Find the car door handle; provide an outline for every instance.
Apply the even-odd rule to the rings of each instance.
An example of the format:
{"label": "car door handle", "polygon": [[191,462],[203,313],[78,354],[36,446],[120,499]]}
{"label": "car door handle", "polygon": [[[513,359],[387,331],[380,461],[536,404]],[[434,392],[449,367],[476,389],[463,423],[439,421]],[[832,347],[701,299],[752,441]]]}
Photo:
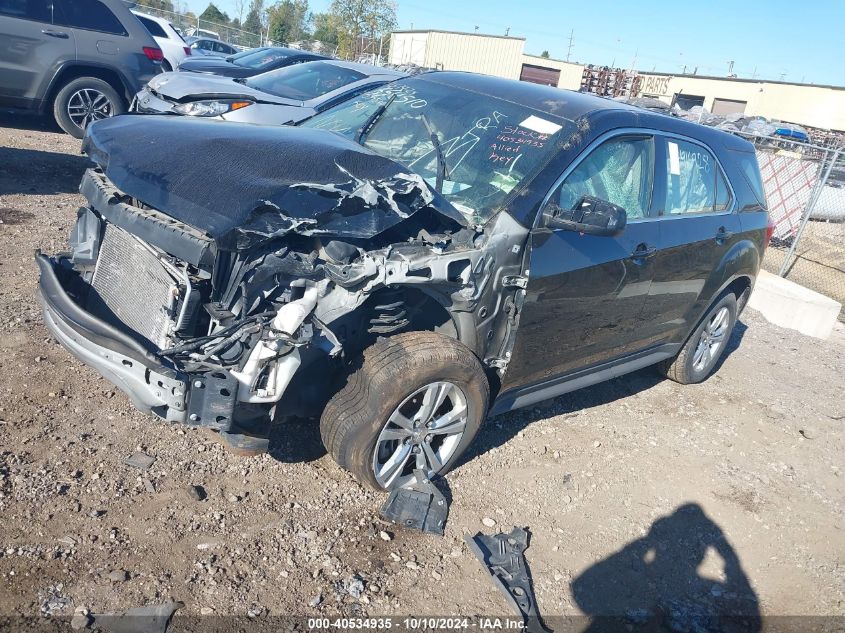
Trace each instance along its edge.
{"label": "car door handle", "polygon": [[717,243],[721,243],[727,240],[732,237],[734,233],[728,230],[723,226],[720,226],[716,233],[715,239]]}
{"label": "car door handle", "polygon": [[644,259],[648,258],[652,256],[657,252],[657,248],[649,245],[645,243],[640,243],[636,248],[630,256],[630,258],[635,260]]}
{"label": "car door handle", "polygon": [[68,39],[69,37],[68,33],[64,32],[51,30],[47,29],[43,29],[41,32],[46,35],[57,38],[62,39]]}

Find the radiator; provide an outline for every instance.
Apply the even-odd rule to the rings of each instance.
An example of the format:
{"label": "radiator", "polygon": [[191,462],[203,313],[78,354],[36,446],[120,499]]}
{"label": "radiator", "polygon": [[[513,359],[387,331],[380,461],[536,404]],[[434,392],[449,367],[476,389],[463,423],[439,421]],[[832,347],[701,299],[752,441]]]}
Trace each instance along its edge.
{"label": "radiator", "polygon": [[128,328],[147,341],[159,348],[167,346],[167,339],[172,319],[168,309],[178,291],[178,285],[158,258],[132,235],[111,224],[107,223],[91,285],[93,290],[89,295],[87,309],[93,314],[120,329]]}

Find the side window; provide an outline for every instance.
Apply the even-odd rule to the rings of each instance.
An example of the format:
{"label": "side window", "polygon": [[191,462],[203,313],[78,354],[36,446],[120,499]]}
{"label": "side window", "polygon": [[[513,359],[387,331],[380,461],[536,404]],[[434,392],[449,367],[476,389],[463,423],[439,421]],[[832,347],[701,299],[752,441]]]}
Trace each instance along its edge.
{"label": "side window", "polygon": [[714,157],[708,149],[696,144],[672,138],[666,140],[666,201],[664,214],[669,215],[710,213],[724,211],[730,207],[731,196],[723,175]]}
{"label": "side window", "polygon": [[151,36],[156,37],[167,38],[167,35],[163,28],[156,22],[147,18],[140,16],[136,16],[143,26],[144,26]]}
{"label": "side window", "polygon": [[55,0],[56,10],[54,24],[75,28],[83,29],[124,36],[129,35],[121,23],[108,7],[98,0]]}
{"label": "side window", "polygon": [[654,154],[654,140],[650,137],[621,137],[608,140],[595,149],[570,173],[552,198],[564,210],[572,210],[582,196],[594,196],[622,207],[626,210],[629,220],[647,217],[652,193]]}
{"label": "side window", "polygon": [[213,51],[213,42],[206,40],[201,40],[196,42],[194,46],[199,49]]}
{"label": "side window", "polygon": [[0,0],[0,15],[4,15],[16,18],[26,19],[41,22],[48,23],[52,23],[53,8],[53,4],[52,0]]}
{"label": "side window", "polygon": [[233,54],[238,52],[231,47],[221,42],[214,42],[214,51],[219,52],[226,54]]}

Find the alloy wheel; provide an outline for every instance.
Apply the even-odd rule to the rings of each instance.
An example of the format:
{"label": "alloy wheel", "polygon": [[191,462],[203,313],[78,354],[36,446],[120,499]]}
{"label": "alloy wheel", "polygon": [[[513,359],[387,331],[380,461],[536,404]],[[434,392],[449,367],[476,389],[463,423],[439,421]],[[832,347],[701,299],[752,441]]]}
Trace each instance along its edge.
{"label": "alloy wheel", "polygon": [[706,371],[717,357],[719,352],[724,344],[730,321],[730,310],[726,307],[721,307],[709,320],[703,329],[694,353],[692,362],[693,368],[696,372]]}
{"label": "alloy wheel", "polygon": [[114,112],[113,106],[106,95],[96,89],[84,88],[73,93],[67,101],[67,115],[73,123],[82,129],[86,129],[89,124],[95,121],[111,117]]}
{"label": "alloy wheel", "polygon": [[409,396],[395,409],[376,440],[373,458],[373,469],[377,482],[386,489],[400,487],[414,481],[414,470],[420,469],[430,477],[442,470],[456,452],[466,428],[468,417],[467,397],[460,388],[451,382],[435,382],[424,386]]}

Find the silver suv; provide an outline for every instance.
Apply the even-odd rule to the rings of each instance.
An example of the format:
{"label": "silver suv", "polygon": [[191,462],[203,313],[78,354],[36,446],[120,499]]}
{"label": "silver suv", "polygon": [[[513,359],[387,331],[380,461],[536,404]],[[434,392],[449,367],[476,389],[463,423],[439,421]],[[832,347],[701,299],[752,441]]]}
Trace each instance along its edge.
{"label": "silver suv", "polygon": [[0,91],[0,107],[47,113],[51,109],[56,121],[63,130],[80,139],[90,122],[124,112],[132,96],[156,74],[161,72],[162,51],[129,9],[132,4],[117,0],[0,0]]}

